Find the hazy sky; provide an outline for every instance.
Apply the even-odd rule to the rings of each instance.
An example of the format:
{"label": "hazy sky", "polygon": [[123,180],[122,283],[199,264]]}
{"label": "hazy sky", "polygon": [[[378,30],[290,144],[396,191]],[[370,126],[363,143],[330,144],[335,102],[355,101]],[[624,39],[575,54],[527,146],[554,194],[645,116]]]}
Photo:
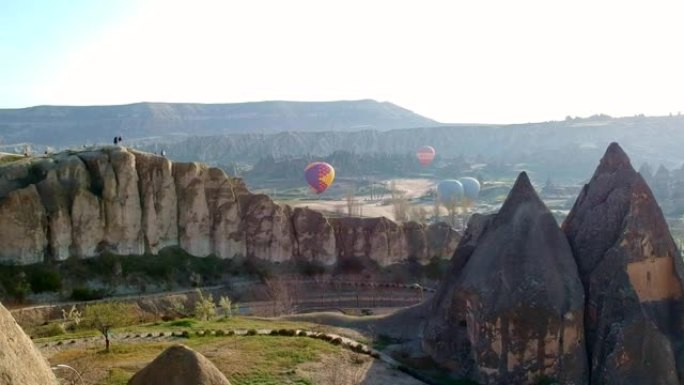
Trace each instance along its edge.
{"label": "hazy sky", "polygon": [[604,1],[504,0],[500,1],[300,0],[189,1],[151,0],[0,0],[0,107],[23,107],[41,104],[119,104],[143,101],[195,102],[235,102],[265,100],[342,100],[371,98],[395,103],[442,122],[527,122],[604,113],[613,115],[656,114],[684,111],[684,1]]}

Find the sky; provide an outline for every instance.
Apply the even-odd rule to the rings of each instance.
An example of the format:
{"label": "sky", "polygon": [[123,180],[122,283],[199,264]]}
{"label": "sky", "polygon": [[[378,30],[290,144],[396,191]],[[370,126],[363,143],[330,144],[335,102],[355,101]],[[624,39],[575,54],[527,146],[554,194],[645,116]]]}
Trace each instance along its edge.
{"label": "sky", "polygon": [[680,0],[621,1],[491,0],[469,1],[451,0],[191,0],[0,0],[0,108],[17,108],[38,105],[91,105],[124,104],[145,101],[170,102],[225,103],[267,100],[319,101],[369,99],[392,102],[435,120],[452,123],[516,123],[552,120],[603,113],[614,116],[663,115],[684,111],[684,3]]}

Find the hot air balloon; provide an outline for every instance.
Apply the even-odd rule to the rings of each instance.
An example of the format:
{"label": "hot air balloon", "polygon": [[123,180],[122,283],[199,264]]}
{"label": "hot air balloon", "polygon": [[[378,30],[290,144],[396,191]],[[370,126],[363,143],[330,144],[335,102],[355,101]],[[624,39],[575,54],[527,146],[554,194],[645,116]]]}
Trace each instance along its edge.
{"label": "hot air balloon", "polygon": [[434,148],[430,146],[425,145],[425,146],[420,147],[417,152],[416,155],[421,165],[426,166],[430,164],[433,160],[435,156],[436,152]]}
{"label": "hot air balloon", "polygon": [[305,169],[305,178],[307,182],[316,193],[319,194],[323,192],[332,184],[335,177],[335,170],[330,164],[323,162],[315,162],[308,165]]}
{"label": "hot air balloon", "polygon": [[472,202],[476,201],[479,195],[480,190],[481,186],[478,180],[472,177],[464,177],[459,179],[459,182],[462,184],[464,192],[464,197],[468,200]]}
{"label": "hot air balloon", "polygon": [[439,201],[447,207],[459,204],[463,198],[464,194],[464,188],[462,184],[457,180],[444,180],[437,185],[437,190]]}

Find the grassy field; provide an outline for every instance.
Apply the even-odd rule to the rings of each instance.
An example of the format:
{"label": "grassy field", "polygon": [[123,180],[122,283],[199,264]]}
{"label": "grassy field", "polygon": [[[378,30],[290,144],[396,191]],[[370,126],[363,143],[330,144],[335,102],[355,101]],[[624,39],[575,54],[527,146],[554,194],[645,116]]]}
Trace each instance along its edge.
{"label": "grassy field", "polygon": [[[343,361],[351,372],[358,373],[369,368],[373,360],[366,356],[362,357],[334,344],[314,338],[261,335],[249,336],[236,335],[216,336],[197,336],[202,331],[265,329],[303,329],[330,332],[340,332],[337,328],[325,327],[307,322],[298,322],[247,317],[234,317],[217,321],[200,321],[193,319],[183,319],[167,322],[130,326],[114,330],[110,353],[103,352],[104,345],[97,332],[90,330],[80,330],[76,332],[35,340],[52,365],[65,364],[73,367],[82,374],[86,384],[96,385],[125,385],[132,375],[152,360],[165,349],[177,343],[182,343],[204,354],[225,374],[234,385],[318,384],[317,377],[322,362],[328,360]],[[190,338],[168,337],[172,331],[178,334],[187,331]],[[70,378],[71,372],[58,373],[66,378]],[[348,330],[350,336],[354,338],[354,332]],[[163,332],[165,337],[158,337]]]}
{"label": "grassy field", "polygon": [[[290,384],[311,384],[310,380],[298,373],[297,366],[304,363],[320,361],[329,354],[343,354],[342,348],[317,339],[293,337],[261,336],[234,336],[230,337],[202,337],[182,339],[182,343],[205,355],[209,359],[228,377],[232,384],[241,385],[261,384],[265,385]],[[64,350],[49,357],[51,364],[67,364],[81,372],[86,384],[125,385],[132,375],[143,367],[168,347],[178,342],[162,342],[114,343],[109,353],[104,353],[101,347],[76,348]]]}

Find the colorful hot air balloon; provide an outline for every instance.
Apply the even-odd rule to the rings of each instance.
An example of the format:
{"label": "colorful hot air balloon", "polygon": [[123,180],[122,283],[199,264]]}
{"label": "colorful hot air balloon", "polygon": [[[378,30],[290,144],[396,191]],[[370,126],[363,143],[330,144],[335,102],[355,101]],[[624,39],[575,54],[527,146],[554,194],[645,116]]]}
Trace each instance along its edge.
{"label": "colorful hot air balloon", "polygon": [[425,146],[420,147],[417,152],[416,155],[421,165],[426,166],[430,164],[433,160],[435,156],[436,152],[434,148],[430,146],[425,145]]}
{"label": "colorful hot air balloon", "polygon": [[305,177],[307,182],[316,193],[319,194],[323,192],[332,184],[335,177],[335,170],[330,164],[323,162],[315,162],[308,165],[305,169]]}
{"label": "colorful hot air balloon", "polygon": [[454,205],[460,203],[463,198],[464,194],[464,189],[462,184],[457,180],[444,180],[438,184],[437,189],[438,197],[440,202],[446,206]]}
{"label": "colorful hot air balloon", "polygon": [[478,180],[472,177],[464,177],[459,179],[459,181],[462,185],[464,190],[464,197],[472,202],[476,201],[479,195],[480,190],[481,186]]}

